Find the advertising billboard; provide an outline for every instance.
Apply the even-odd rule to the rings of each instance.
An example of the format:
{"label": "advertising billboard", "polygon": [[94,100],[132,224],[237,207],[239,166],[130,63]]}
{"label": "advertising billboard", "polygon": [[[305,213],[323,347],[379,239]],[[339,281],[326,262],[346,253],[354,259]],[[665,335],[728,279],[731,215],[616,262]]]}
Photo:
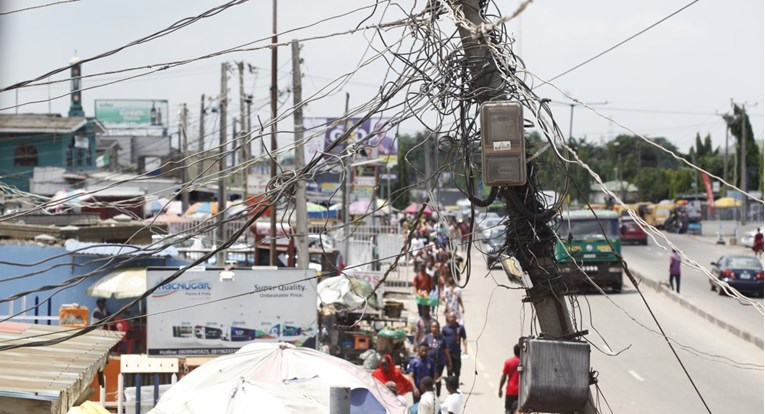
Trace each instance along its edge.
{"label": "advertising billboard", "polygon": [[168,124],[168,116],[169,106],[167,100],[95,100],[95,118],[108,128],[126,128],[138,126],[145,127],[153,126],[167,128]]}
{"label": "advertising billboard", "polygon": [[[174,281],[162,286],[147,298],[147,354],[159,356],[168,355],[177,356],[220,355],[232,353],[248,343],[268,341],[290,342],[298,346],[317,333],[317,296],[315,274],[310,270],[262,268],[234,269],[232,277],[223,277],[221,269],[199,269],[188,270]],[[158,268],[149,268],[147,274],[147,286],[156,286],[174,273],[178,269]]]}
{"label": "advertising billboard", "polygon": [[353,136],[333,148],[332,145],[349,129],[358,123],[362,118],[350,118],[344,122],[339,118],[304,118],[305,136],[310,137],[304,147],[306,161],[310,161],[315,156],[324,152],[337,155],[345,151],[348,145],[363,142],[363,151],[368,159],[379,158],[383,162],[394,165],[397,161],[398,151],[398,144],[395,134],[395,125],[391,124],[389,119],[385,118],[368,119],[360,124],[354,131]]}

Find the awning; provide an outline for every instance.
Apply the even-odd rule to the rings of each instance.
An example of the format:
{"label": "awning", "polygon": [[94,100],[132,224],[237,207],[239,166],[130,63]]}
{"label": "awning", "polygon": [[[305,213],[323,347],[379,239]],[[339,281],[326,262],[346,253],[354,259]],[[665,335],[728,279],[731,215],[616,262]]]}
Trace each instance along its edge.
{"label": "awning", "polygon": [[107,298],[113,297],[118,299],[127,298],[133,298],[142,295],[147,289],[147,271],[145,267],[143,268],[126,268],[113,271],[100,279],[88,288],[87,293],[91,296]]}

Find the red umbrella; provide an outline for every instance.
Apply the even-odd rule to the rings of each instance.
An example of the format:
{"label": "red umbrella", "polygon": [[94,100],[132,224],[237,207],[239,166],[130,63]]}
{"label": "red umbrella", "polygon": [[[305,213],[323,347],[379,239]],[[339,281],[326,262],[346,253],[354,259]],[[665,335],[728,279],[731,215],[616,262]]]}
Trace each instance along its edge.
{"label": "red umbrella", "polygon": [[[404,209],[405,214],[415,215],[418,213],[422,206],[421,204],[416,203],[412,203]],[[429,217],[433,213],[432,209],[428,206],[426,206],[423,212],[423,216],[425,217]]]}

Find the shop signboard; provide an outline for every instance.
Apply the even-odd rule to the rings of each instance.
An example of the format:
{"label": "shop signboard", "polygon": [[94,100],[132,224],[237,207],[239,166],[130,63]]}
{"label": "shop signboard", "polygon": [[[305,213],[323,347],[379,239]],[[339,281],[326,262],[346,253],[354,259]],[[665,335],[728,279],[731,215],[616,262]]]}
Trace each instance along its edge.
{"label": "shop signboard", "polygon": [[[232,269],[233,275],[218,269],[197,268],[188,270],[172,282],[162,285],[147,298],[147,351],[149,355],[164,356],[189,356],[230,354],[247,344],[255,342],[289,342],[298,346],[317,333],[317,297],[315,273],[308,270],[264,268]],[[167,268],[149,268],[147,274],[147,286],[157,286],[178,270]]]}

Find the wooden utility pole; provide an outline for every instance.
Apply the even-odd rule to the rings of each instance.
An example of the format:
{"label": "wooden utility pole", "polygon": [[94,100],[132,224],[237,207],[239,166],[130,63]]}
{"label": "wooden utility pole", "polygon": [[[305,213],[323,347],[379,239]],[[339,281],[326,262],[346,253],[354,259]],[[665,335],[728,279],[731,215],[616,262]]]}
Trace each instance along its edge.
{"label": "wooden utility pole", "polygon": [[[564,338],[573,336],[574,330],[565,301],[554,255],[554,235],[545,220],[529,220],[519,222],[514,231],[508,231],[508,248],[516,253],[516,257],[528,273],[533,285],[528,291],[528,298],[535,308],[541,332],[550,338]],[[491,49],[484,43],[490,36],[475,37],[468,28],[458,24],[458,28],[472,81],[471,88],[476,94],[475,98],[478,104],[491,100],[504,99],[506,95],[503,81],[491,55]],[[466,20],[477,28],[484,22],[481,16],[481,5],[479,0],[457,0],[454,5],[463,12]],[[500,192],[505,200],[517,199],[521,195],[536,191],[529,183],[519,187],[503,187]],[[544,210],[537,197],[527,197],[524,210],[534,212]],[[525,213],[512,202],[508,201],[507,206],[508,217],[515,218],[525,217]],[[593,414],[597,411],[589,402],[580,413]],[[534,178],[530,175],[527,182],[534,183]],[[528,169],[533,172],[537,169]]]}
{"label": "wooden utility pole", "polygon": [[[270,149],[271,153],[270,172],[270,176],[273,180],[277,173],[276,159],[277,143],[277,97],[278,93],[277,72],[278,53],[277,44],[278,40],[277,31],[277,0],[272,0],[272,35],[271,58],[271,113],[272,117],[271,122],[271,136]],[[272,267],[277,265],[276,236],[276,229],[277,217],[276,204],[271,204],[270,231],[270,240],[269,263]]]}
{"label": "wooden utility pole", "polygon": [[249,147],[249,136],[250,134],[248,113],[248,105],[245,93],[244,92],[244,62],[238,62],[239,80],[240,117],[240,126],[241,130],[239,138],[240,148],[240,162],[239,164],[242,168],[242,176],[241,176],[243,192],[243,201],[246,197],[247,179],[249,169],[246,164],[249,160],[247,148]]}
{"label": "wooden utility pole", "polygon": [[[189,181],[188,160],[188,156],[189,152],[188,148],[187,119],[187,110],[186,103],[183,103],[181,107],[180,120],[179,124],[180,124],[179,132],[181,135],[181,140],[182,142],[180,151],[182,166],[182,186],[187,185]],[[182,200],[182,210],[185,212],[189,207],[190,202],[189,197],[189,191],[187,187],[182,192],[181,196]]]}
{"label": "wooden utility pole", "polygon": [[202,93],[201,98],[200,114],[199,127],[199,136],[196,147],[197,153],[195,157],[196,168],[194,169],[196,170],[194,175],[198,178],[204,170],[204,166],[202,160],[205,157],[201,155],[204,150],[205,132],[205,95]]}
{"label": "wooden utility pole", "polygon": [[[303,144],[304,132],[302,102],[302,89],[300,63],[300,44],[295,40],[291,41],[292,53],[293,85],[294,122],[295,128],[294,136],[295,144],[295,171],[299,173],[304,168],[305,164],[304,148]],[[306,185],[305,180],[299,178],[297,183],[296,202],[296,210],[298,266],[301,269],[308,269],[309,257],[307,238],[308,229],[307,222],[307,206]]]}
{"label": "wooden utility pole", "polygon": [[[740,158],[741,170],[741,182],[740,187],[743,192],[746,193],[748,192],[747,186],[748,182],[747,177],[747,168],[746,145],[747,140],[746,131],[745,102],[741,107],[740,113],[741,119],[741,154]],[[741,223],[742,225],[746,224],[747,220],[746,214],[747,210],[747,203],[748,197],[744,194],[742,200],[742,206]]]}
{"label": "wooden utility pole", "polygon": [[[350,195],[352,184],[351,174],[353,157],[349,156],[343,163],[343,171],[341,183],[342,189],[342,195],[343,199],[342,203],[343,231],[345,242],[343,246],[343,262],[346,268],[349,264],[350,226],[350,213],[349,209],[350,199]],[[344,118],[348,116],[349,110],[349,103],[350,95],[346,91],[345,113]],[[347,119],[344,119],[343,131],[346,132],[349,123]],[[352,142],[349,138],[346,142]],[[349,148],[349,143],[346,148]]]}
{"label": "wooden utility pole", "polygon": [[[227,139],[226,135],[227,127],[227,86],[228,64],[224,62],[221,66],[221,87],[219,107],[220,128],[218,159],[219,164],[218,189],[218,207],[216,241],[216,246],[221,246],[226,240],[224,224],[224,216],[223,212],[226,206],[226,187],[225,176],[227,152]],[[221,267],[225,266],[225,252],[221,249],[216,255],[217,265]]]}

